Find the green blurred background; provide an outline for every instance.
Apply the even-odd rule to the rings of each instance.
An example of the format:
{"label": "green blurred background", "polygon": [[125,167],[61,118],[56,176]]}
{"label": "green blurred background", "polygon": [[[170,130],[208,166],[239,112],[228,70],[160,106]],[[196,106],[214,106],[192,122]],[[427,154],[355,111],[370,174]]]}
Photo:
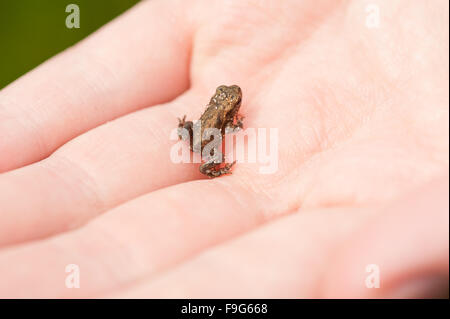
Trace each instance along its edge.
{"label": "green blurred background", "polygon": [[[138,2],[140,0],[0,0],[0,89],[52,56],[79,41]],[[68,29],[65,24],[66,18],[70,13],[65,12],[66,6],[73,3],[78,5],[80,9],[80,29]]]}

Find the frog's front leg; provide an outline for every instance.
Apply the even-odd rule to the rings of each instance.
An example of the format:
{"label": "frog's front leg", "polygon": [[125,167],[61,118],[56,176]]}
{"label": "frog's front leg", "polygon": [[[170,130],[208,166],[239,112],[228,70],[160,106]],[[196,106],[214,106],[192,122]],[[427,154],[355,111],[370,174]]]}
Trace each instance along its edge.
{"label": "frog's front leg", "polygon": [[231,169],[235,162],[231,163],[227,163],[224,167],[220,168],[221,162],[217,163],[217,161],[218,157],[210,157],[206,162],[201,165],[199,169],[202,174],[207,175],[207,176],[212,178],[214,177],[218,177],[225,174],[231,174]]}
{"label": "frog's front leg", "polygon": [[186,121],[186,115],[184,115],[182,119],[178,118],[179,123],[178,126],[178,136],[180,140],[184,138],[182,137],[185,137],[185,133],[183,133],[183,129],[186,129],[189,135],[190,145],[192,149],[193,137],[193,122],[191,121]]}
{"label": "frog's front leg", "polygon": [[180,129],[186,129],[191,137],[192,137],[193,123],[192,121],[186,121],[186,115],[184,115],[182,119],[178,118],[179,123],[178,124],[178,133],[179,139],[182,139],[183,137],[182,130]]}
{"label": "frog's front leg", "polygon": [[237,123],[234,123],[234,119],[225,124],[225,133],[237,131],[243,129],[243,123],[242,121],[244,118],[245,117],[239,114],[235,116],[236,122]]}

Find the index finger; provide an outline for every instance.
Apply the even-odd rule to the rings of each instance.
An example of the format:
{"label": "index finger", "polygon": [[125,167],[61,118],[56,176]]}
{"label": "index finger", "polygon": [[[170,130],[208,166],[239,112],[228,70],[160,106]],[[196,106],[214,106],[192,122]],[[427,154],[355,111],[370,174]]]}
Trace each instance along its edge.
{"label": "index finger", "polygon": [[185,9],[186,2],[177,0],[169,1],[145,1],[76,46],[53,58],[0,91],[0,172],[20,167],[45,158],[61,145],[76,136],[107,121],[144,107],[169,101],[189,87],[190,22]]}

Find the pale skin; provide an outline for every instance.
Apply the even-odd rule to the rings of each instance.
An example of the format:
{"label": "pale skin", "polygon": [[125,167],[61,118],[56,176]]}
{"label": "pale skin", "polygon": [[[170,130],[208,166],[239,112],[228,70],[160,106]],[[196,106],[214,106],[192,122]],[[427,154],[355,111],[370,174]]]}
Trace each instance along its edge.
{"label": "pale skin", "polygon": [[[441,296],[448,285],[448,154],[449,150],[448,1],[369,1],[380,8],[380,28],[366,27],[366,1],[286,1],[252,0],[207,1],[157,0],[141,3],[76,46],[54,57],[0,92],[0,297],[390,297]],[[211,180],[200,176],[197,164],[175,164],[170,161],[170,131],[176,127],[179,114],[198,119],[216,86],[239,84],[244,96],[240,111],[245,118],[245,127],[279,127],[279,168],[275,174],[261,175],[257,164],[236,163],[232,174]],[[70,289],[65,287],[65,266],[72,263],[80,266],[81,289]],[[366,265],[379,265],[381,278],[380,290],[365,287]]]}

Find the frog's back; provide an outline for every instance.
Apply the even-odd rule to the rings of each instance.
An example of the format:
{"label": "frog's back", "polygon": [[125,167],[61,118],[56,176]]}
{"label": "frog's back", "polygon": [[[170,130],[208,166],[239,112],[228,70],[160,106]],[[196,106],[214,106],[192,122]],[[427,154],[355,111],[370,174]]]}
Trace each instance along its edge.
{"label": "frog's back", "polygon": [[207,128],[214,128],[221,129],[223,125],[223,112],[219,107],[218,105],[212,104],[208,104],[207,108],[200,118],[200,120],[202,124],[202,131]]}

